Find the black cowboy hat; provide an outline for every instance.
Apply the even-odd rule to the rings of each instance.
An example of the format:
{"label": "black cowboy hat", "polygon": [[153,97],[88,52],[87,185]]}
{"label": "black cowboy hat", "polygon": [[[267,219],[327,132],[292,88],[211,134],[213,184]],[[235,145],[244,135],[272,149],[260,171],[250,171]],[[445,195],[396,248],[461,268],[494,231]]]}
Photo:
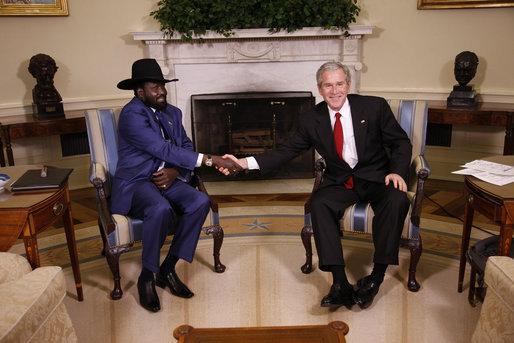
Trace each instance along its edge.
{"label": "black cowboy hat", "polygon": [[121,81],[117,84],[117,88],[125,90],[133,90],[136,84],[147,81],[160,82],[168,83],[169,82],[178,81],[178,79],[164,79],[161,68],[155,59],[146,58],[135,61],[132,66],[132,78]]}

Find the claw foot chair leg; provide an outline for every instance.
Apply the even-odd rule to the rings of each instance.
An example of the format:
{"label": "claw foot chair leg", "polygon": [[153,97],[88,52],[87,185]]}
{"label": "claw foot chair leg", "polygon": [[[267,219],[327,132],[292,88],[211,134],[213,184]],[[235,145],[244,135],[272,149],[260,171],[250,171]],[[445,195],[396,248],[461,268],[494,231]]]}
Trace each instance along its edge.
{"label": "claw foot chair leg", "polygon": [[422,247],[421,238],[416,241],[409,241],[409,248],[411,256],[409,270],[409,276],[407,286],[408,290],[412,292],[416,292],[420,289],[420,285],[417,281],[415,276],[416,272],[417,265],[419,261],[422,251]]}
{"label": "claw foot chair leg", "polygon": [[312,226],[304,226],[301,232],[301,237],[306,253],[306,261],[304,265],[302,265],[301,270],[304,274],[307,274],[312,272],[312,247],[311,238],[313,233],[312,230]]}
{"label": "claw foot chair leg", "polygon": [[130,247],[116,247],[109,249],[105,249],[106,253],[106,258],[110,269],[113,275],[114,287],[110,295],[113,300],[120,300],[123,294],[120,281],[121,279],[119,271],[119,258],[122,253],[128,251]]}
{"label": "claw foot chair leg", "polygon": [[214,268],[215,272],[219,273],[223,273],[227,267],[221,263],[220,258],[220,252],[224,237],[224,233],[222,228],[220,225],[216,225],[206,228],[202,230],[208,235],[212,234],[214,242],[213,254],[214,260]]}

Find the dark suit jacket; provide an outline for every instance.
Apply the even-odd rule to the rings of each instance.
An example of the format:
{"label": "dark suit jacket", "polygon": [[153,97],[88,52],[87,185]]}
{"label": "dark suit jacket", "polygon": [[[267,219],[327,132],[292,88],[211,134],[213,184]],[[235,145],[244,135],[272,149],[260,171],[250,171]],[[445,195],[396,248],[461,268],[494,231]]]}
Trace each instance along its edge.
{"label": "dark suit jacket", "polygon": [[188,180],[190,173],[195,167],[198,155],[193,149],[193,144],[188,137],[182,124],[182,114],[180,110],[172,105],[168,105],[165,110],[160,110],[167,124],[168,135],[172,141],[165,140],[161,133],[160,125],[153,111],[137,98],[133,98],[122,110],[119,118],[118,129],[118,161],[112,185],[112,212],[120,214],[126,214],[130,211],[134,186],[138,182],[151,182],[152,173],[156,172],[162,161],[166,162],[167,166],[176,166],[180,171],[182,176]]}
{"label": "dark suit jacket", "polygon": [[412,151],[412,146],[407,135],[398,123],[385,99],[377,97],[349,94],[347,98],[350,105],[358,159],[358,163],[353,169],[337,155],[327,104],[323,101],[315,106],[312,110],[300,116],[297,132],[286,142],[277,148],[255,156],[260,168],[261,172],[266,173],[306,151],[313,146],[325,160],[327,165],[321,187],[333,184],[342,184],[351,176],[367,181],[383,183],[386,175],[390,173],[400,174],[407,183],[408,174]]}

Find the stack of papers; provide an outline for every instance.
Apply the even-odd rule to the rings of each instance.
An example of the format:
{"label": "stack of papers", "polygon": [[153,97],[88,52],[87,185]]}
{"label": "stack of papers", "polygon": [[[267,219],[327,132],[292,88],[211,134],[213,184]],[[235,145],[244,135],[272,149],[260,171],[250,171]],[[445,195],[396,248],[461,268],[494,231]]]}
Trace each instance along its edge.
{"label": "stack of papers", "polygon": [[451,172],[455,174],[467,175],[471,175],[483,181],[496,185],[501,186],[514,182],[514,166],[512,166],[481,160],[474,160],[476,161],[469,162],[462,166],[466,169]]}

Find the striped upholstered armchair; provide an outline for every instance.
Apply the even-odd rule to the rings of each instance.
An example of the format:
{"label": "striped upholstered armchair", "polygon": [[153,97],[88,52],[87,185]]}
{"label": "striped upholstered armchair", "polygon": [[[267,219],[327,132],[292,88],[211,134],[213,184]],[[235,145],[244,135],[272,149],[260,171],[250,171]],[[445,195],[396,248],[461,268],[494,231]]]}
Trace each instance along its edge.
{"label": "striped upholstered armchair", "polygon": [[[110,295],[112,299],[120,299],[123,293],[120,284],[119,261],[120,254],[129,250],[134,243],[142,241],[142,221],[136,218],[110,213],[110,201],[111,181],[116,169],[118,158],[118,138],[117,126],[121,108],[113,109],[89,110],[85,111],[87,129],[91,155],[90,180],[96,190],[99,213],[99,223],[100,231],[104,244],[104,252],[109,266],[112,272],[114,280],[114,288]],[[214,270],[219,273],[225,272],[225,267],[220,261],[220,251],[224,235],[223,230],[219,223],[218,206],[212,200],[210,213],[202,230],[206,234],[212,234],[214,241]],[[205,187],[197,175],[193,175],[192,181],[199,190],[207,194]],[[170,235],[174,226],[170,225]]]}
{"label": "striped upholstered armchair", "polygon": [[[408,135],[412,144],[411,170],[407,195],[412,202],[404,224],[400,246],[409,248],[411,255],[407,288],[414,292],[419,290],[420,286],[415,277],[416,269],[422,250],[421,238],[419,232],[420,219],[424,187],[424,183],[430,174],[430,170],[424,156],[428,108],[426,101],[387,100],[397,120]],[[371,235],[372,221],[374,214],[369,203],[357,203],[347,208],[340,224],[341,232],[351,232],[357,235]],[[301,267],[302,273],[310,273],[312,269],[312,246],[311,242],[312,230],[309,199],[305,205],[305,224],[301,233],[302,241],[306,251],[306,263]],[[316,191],[322,180],[324,170],[326,165],[324,159],[318,159],[315,166],[315,180],[312,193]]]}

